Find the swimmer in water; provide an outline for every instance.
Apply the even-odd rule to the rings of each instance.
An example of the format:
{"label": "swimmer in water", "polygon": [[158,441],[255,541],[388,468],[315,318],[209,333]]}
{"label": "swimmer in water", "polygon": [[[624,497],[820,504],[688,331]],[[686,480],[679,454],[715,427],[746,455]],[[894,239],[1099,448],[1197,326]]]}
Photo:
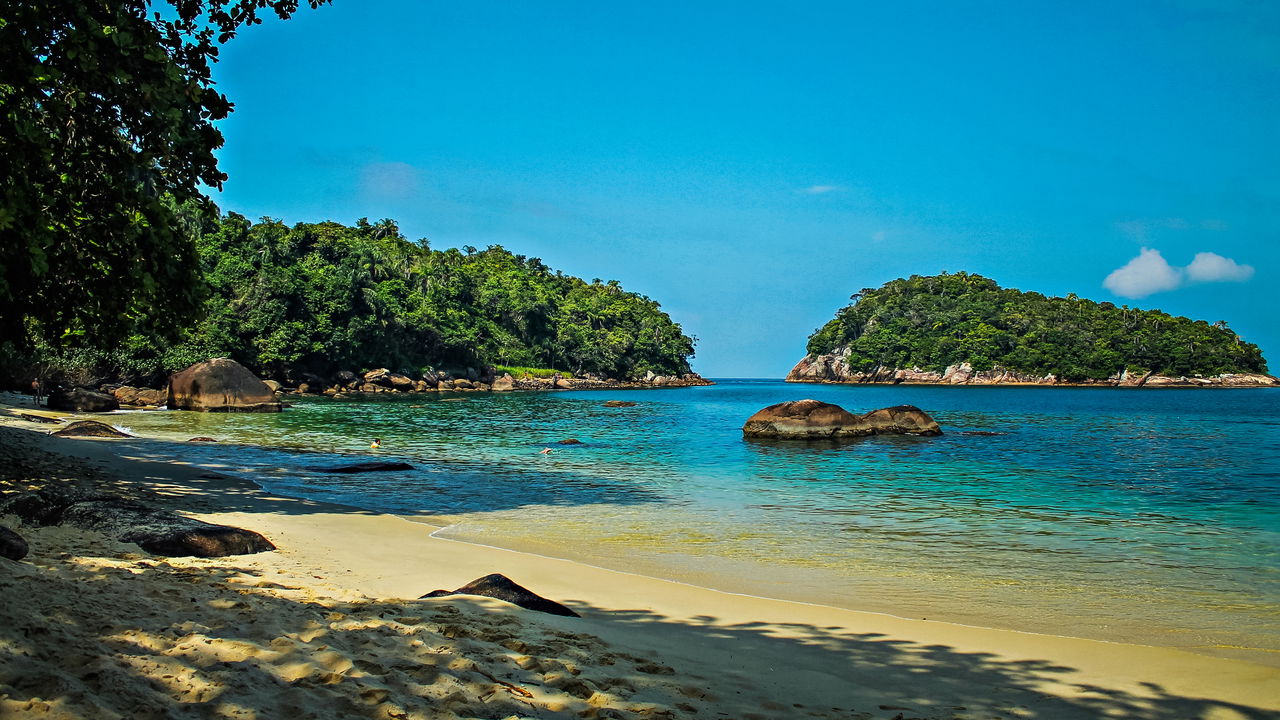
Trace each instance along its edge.
{"label": "swimmer in water", "polygon": [[540,454],[546,455],[551,453],[552,449],[548,447],[540,451]]}
{"label": "swimmer in water", "polygon": [[370,445],[371,449],[379,449],[381,446],[381,442],[380,438],[375,438]]}

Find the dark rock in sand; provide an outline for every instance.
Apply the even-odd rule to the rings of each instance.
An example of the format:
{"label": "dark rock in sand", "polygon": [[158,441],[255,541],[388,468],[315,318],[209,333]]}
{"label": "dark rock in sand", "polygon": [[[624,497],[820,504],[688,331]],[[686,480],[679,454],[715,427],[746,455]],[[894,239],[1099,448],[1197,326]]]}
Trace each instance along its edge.
{"label": "dark rock in sand", "polygon": [[0,515],[10,514],[18,516],[24,523],[43,526],[60,524],[64,511],[75,503],[111,499],[112,496],[89,489],[75,486],[52,486],[7,496],[0,503]]}
{"label": "dark rock in sand", "polygon": [[59,389],[50,394],[47,401],[48,407],[52,409],[75,412],[109,412],[119,409],[119,403],[112,395],[84,388]]}
{"label": "dark rock in sand", "polygon": [[20,413],[19,416],[21,419],[33,422],[51,424],[59,424],[63,421],[57,418],[53,418],[26,413]]}
{"label": "dark rock in sand", "polygon": [[603,407],[613,408],[634,407],[639,403],[628,401],[610,400],[603,403]]}
{"label": "dark rock in sand", "polygon": [[15,532],[7,528],[0,526],[0,557],[4,557],[12,560],[20,560],[28,554],[29,548],[25,539]]}
{"label": "dark rock in sand", "polygon": [[189,438],[188,442],[198,442],[213,443],[218,441],[213,438],[204,436],[197,437]]}
{"label": "dark rock in sand", "polygon": [[11,496],[0,504],[0,514],[17,514],[24,522],[42,526],[64,524],[103,532],[123,542],[132,542],[155,554],[170,556],[218,557],[275,550],[274,545],[256,532],[228,526],[211,524],[121,498],[74,486],[55,486]]}
{"label": "dark rock in sand", "polygon": [[578,613],[558,603],[542,597],[519,585],[503,575],[495,573],[482,577],[453,591],[437,590],[420,597],[433,598],[462,594],[490,597],[511,603],[523,608],[556,615],[571,617],[581,617]]}
{"label": "dark rock in sand", "polygon": [[282,405],[266,384],[237,362],[227,358],[216,358],[197,363],[174,375],[170,379],[167,404],[170,409],[209,412],[280,412]]}
{"label": "dark rock in sand", "polygon": [[937,423],[928,415],[915,406],[905,405],[871,411],[864,415],[854,415],[838,406],[810,399],[780,403],[767,407],[750,417],[743,427],[744,436],[749,438],[826,440],[882,434],[940,435],[941,431]]}
{"label": "dark rock in sand", "polygon": [[248,554],[274,550],[275,546],[259,533],[229,526],[211,524],[123,499],[114,498],[76,503],[67,508],[62,515],[61,523],[102,532],[124,542],[131,542],[154,554],[168,556],[218,557]]}
{"label": "dark rock in sand", "polygon": [[369,462],[349,465],[335,466],[313,466],[305,469],[315,472],[350,474],[354,473],[400,471],[414,470],[414,466],[401,462]]}
{"label": "dark rock in sand", "polygon": [[116,438],[131,438],[132,436],[104,423],[90,420],[75,421],[51,434],[60,437],[93,437]]}

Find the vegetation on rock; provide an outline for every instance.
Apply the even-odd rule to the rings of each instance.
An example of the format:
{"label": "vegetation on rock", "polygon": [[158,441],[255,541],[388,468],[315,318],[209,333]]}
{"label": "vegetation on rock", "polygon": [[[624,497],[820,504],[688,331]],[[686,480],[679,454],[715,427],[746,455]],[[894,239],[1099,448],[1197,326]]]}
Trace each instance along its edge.
{"label": "vegetation on rock", "polygon": [[809,338],[807,349],[814,356],[848,349],[848,366],[856,371],[870,371],[878,366],[941,371],[949,366],[968,361],[976,371],[998,367],[1038,375],[1052,374],[1066,380],[1103,379],[1125,370],[1180,376],[1267,372],[1259,347],[1242,340],[1223,322],[1213,323],[1174,316],[1157,310],[1142,310],[1075,297],[1047,297],[1039,293],[1002,288],[991,279],[967,272],[897,279],[875,289],[865,288],[851,297],[855,300]]}

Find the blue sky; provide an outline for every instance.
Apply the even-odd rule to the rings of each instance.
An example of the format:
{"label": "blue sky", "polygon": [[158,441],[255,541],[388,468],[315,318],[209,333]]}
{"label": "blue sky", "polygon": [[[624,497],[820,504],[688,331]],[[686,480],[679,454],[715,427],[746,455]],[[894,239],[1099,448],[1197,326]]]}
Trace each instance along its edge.
{"label": "blue sky", "polygon": [[228,143],[219,156],[230,179],[215,200],[226,210],[292,222],[392,217],[410,238],[428,238],[434,247],[498,244],[584,278],[613,279],[656,300],[699,341],[694,369],[711,377],[780,377],[803,355],[805,340],[857,291],[905,275],[967,270],[1024,290],[1105,300],[1228,323],[1280,368],[1280,326],[1273,309],[1280,268],[1280,4],[1204,2],[1120,3],[741,3],[440,3],[336,0],[333,5],[248,29],[225,47],[214,77],[237,109],[221,126]]}

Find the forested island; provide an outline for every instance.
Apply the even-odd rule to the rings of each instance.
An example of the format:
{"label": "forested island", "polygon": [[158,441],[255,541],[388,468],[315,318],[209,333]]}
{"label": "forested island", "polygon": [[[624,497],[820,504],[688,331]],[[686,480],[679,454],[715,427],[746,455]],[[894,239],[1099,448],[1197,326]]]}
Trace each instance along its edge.
{"label": "forested island", "polygon": [[807,354],[786,378],[796,382],[843,382],[979,384],[1086,384],[1130,386],[1202,385],[1275,385],[1259,348],[1236,335],[1223,321],[1214,323],[1079,298],[1073,294],[1057,298],[1000,286],[994,281],[975,273],[944,273],[934,276],[913,276],[853,294],[853,302],[808,338]]}
{"label": "forested island", "polygon": [[616,281],[585,281],[500,247],[435,250],[424,240],[409,242],[391,219],[348,226],[334,222],[286,224],[269,218],[256,223],[236,214],[209,214],[191,206],[176,209],[195,244],[201,307],[197,320],[164,337],[139,327],[118,337],[82,336],[51,343],[38,339],[23,351],[9,343],[6,372],[12,380],[33,372],[64,385],[94,385],[108,380],[163,388],[168,374],[211,357],[231,357],[263,377],[294,383],[343,371],[389,368],[415,378],[437,370],[465,376],[467,369],[545,375],[557,370],[566,376],[628,380],[657,376],[679,377],[688,374],[695,343],[652,299],[623,289]]}

